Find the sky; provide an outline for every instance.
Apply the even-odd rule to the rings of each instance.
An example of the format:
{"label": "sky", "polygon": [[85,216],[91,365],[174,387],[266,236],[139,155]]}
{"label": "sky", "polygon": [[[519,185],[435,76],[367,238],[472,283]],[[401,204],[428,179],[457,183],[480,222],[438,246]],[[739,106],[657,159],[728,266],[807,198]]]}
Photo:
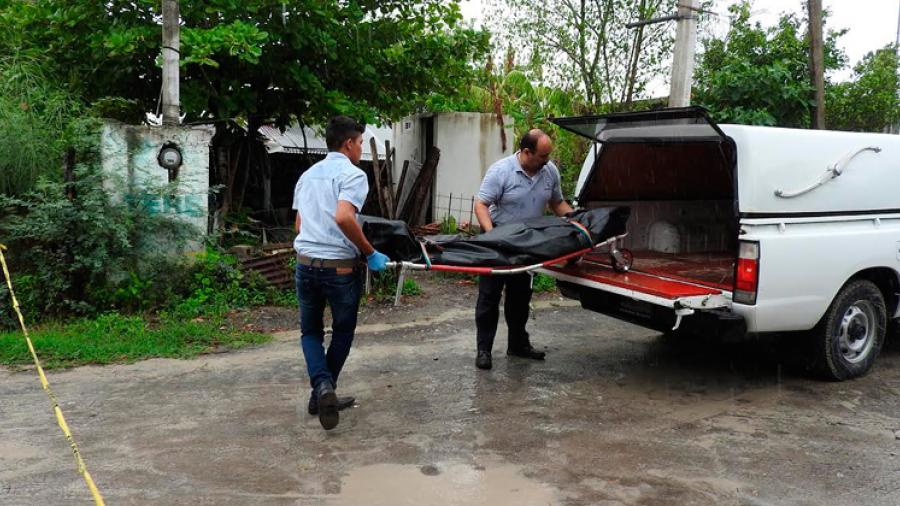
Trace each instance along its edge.
{"label": "sky", "polygon": [[[840,39],[840,43],[848,57],[851,67],[867,53],[895,41],[900,11],[900,0],[823,0],[823,7],[831,12],[827,25],[832,28],[846,28],[850,31]],[[801,13],[806,0],[754,0],[752,9],[753,17],[765,26],[771,26],[776,22],[780,14],[785,11]],[[727,6],[738,0],[717,0],[716,5],[712,10],[720,14],[718,23],[714,23],[712,29],[715,35],[724,35],[727,31],[728,24],[727,13]],[[474,21],[476,26],[481,24],[483,7],[482,0],[460,0],[463,16]],[[838,80],[847,79],[850,70],[833,75]]]}

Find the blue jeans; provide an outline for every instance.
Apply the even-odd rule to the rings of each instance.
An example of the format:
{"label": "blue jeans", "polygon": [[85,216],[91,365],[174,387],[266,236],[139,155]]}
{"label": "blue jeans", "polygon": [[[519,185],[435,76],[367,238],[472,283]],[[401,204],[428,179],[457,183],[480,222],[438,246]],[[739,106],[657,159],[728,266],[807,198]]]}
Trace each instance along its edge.
{"label": "blue jeans", "polygon": [[[355,269],[352,273],[339,275],[334,268],[319,268],[297,264],[295,278],[299,309],[301,332],[301,346],[306,361],[310,384],[314,388],[325,380],[335,386],[341,370],[348,356],[355,332],[362,283],[359,271]],[[324,329],[323,316],[326,302],[330,305],[332,313],[332,337],[326,353],[324,347]]]}

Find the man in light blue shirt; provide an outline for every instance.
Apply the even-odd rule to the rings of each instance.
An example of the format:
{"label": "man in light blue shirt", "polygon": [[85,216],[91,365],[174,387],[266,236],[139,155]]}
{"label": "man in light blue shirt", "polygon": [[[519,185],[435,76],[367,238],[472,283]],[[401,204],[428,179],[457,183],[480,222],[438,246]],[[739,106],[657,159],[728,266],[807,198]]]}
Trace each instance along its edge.
{"label": "man in light blue shirt", "polygon": [[[551,138],[541,130],[532,129],[521,138],[518,152],[494,163],[487,171],[475,202],[475,212],[483,233],[489,231],[497,225],[519,222],[542,215],[548,207],[557,217],[573,211],[563,197],[559,172],[549,158],[553,148]],[[504,312],[508,330],[507,355],[543,360],[546,354],[532,347],[526,328],[530,301],[532,294],[530,273],[513,275],[485,276],[479,277],[479,294],[476,306],[477,348],[476,367],[489,370],[492,366],[491,352],[499,320],[499,301],[506,285]]]}
{"label": "man in light blue shirt", "polygon": [[[388,258],[374,249],[364,235],[357,219],[357,214],[362,208],[368,192],[367,175],[356,166],[361,158],[364,126],[347,116],[337,116],[330,121],[326,129],[326,141],[329,151],[325,159],[315,164],[302,174],[295,187],[293,208],[297,211],[295,227],[298,234],[294,242],[297,258],[295,279],[300,311],[301,344],[312,389],[308,410],[311,415],[318,415],[321,425],[328,431],[339,423],[339,410],[352,406],[355,400],[351,397],[338,398],[335,391],[337,379],[349,353],[355,331],[361,289],[360,254],[364,255],[369,268],[374,271],[384,270]],[[332,310],[332,338],[326,353],[324,349],[324,309],[327,302]]]}

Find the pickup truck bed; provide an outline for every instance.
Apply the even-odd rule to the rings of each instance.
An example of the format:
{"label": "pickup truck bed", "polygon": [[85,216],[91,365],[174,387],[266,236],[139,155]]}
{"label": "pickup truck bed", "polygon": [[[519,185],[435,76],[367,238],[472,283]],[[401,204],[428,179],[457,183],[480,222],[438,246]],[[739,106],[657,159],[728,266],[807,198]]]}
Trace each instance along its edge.
{"label": "pickup truck bed", "polygon": [[646,251],[633,253],[634,259],[632,270],[626,273],[620,273],[613,270],[610,264],[608,255],[595,253],[585,256],[579,264],[566,267],[552,267],[547,270],[578,277],[667,299],[715,294],[720,294],[723,290],[730,291],[733,278],[733,256],[727,253],[681,254],[677,255]]}
{"label": "pickup truck bed", "polygon": [[695,283],[730,291],[733,286],[735,255],[730,252],[709,252],[690,254],[671,254],[648,251],[633,252],[634,260],[633,270],[668,278]]}

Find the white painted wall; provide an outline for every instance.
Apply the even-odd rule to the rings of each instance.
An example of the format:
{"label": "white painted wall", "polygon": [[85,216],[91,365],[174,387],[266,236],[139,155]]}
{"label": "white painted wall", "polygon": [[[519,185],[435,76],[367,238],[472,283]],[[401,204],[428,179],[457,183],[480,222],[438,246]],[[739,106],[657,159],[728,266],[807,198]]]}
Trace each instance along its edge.
{"label": "white painted wall", "polygon": [[434,144],[441,152],[441,159],[438,165],[432,204],[435,208],[435,219],[439,220],[448,214],[448,204],[450,204],[450,213],[458,222],[469,221],[470,217],[471,199],[476,195],[487,168],[496,161],[513,153],[516,142],[510,117],[504,117],[504,129],[506,133],[506,147],[502,145],[501,130],[494,114],[472,113],[439,113],[411,116],[394,123],[394,144],[396,151],[396,163],[394,171],[395,182],[399,182],[404,160],[410,160],[410,170],[406,184],[408,189],[424,161],[424,142],[425,132],[423,120],[431,116],[434,120]]}
{"label": "white painted wall", "polygon": [[[211,141],[215,130],[211,127],[169,127],[129,125],[113,121],[107,121],[102,129],[101,148],[101,158],[107,189],[114,194],[129,193],[147,208],[147,212],[174,215],[196,227],[199,235],[206,235],[208,219],[209,165]],[[157,164],[157,154],[165,142],[174,142],[179,146],[184,159],[174,186],[174,195],[162,195],[159,190],[168,184],[168,171]]]}

